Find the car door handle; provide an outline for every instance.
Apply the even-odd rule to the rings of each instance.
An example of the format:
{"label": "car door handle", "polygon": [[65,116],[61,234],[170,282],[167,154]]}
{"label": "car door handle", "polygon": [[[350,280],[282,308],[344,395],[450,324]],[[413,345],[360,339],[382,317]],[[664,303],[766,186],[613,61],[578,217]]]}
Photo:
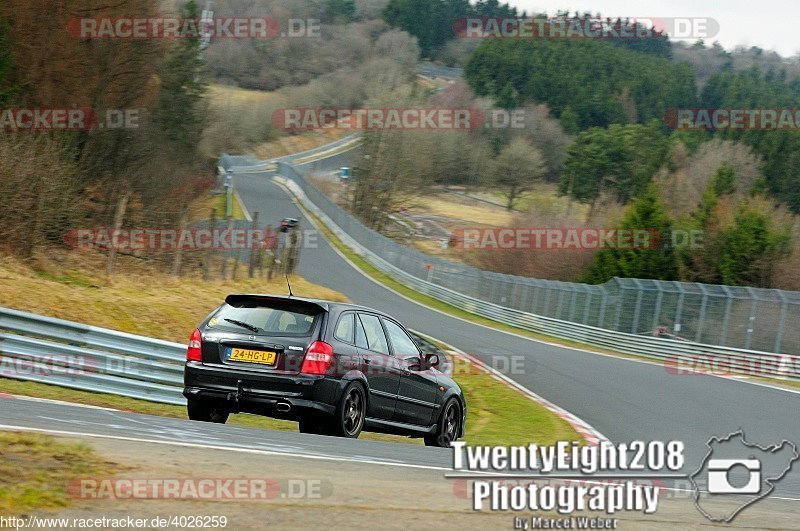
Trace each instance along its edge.
{"label": "car door handle", "polygon": [[409,376],[411,373],[412,372],[406,369],[401,369],[401,374],[404,376]]}
{"label": "car door handle", "polygon": [[365,364],[370,364],[371,362],[372,361],[368,358],[364,358],[363,360]]}

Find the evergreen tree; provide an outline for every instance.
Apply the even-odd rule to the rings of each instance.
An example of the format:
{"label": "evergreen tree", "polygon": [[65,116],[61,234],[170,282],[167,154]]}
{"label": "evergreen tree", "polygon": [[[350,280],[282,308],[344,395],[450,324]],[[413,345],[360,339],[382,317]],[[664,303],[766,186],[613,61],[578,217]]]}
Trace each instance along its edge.
{"label": "evergreen tree", "polygon": [[[689,65],[676,64],[665,58],[635,51],[626,47],[595,39],[572,40],[564,39],[485,39],[478,47],[465,65],[464,76],[476,95],[493,97],[498,101],[507,102],[509,93],[514,93],[517,106],[530,102],[546,103],[555,116],[564,116],[565,127],[572,128],[575,121],[580,129],[656,119],[661,121],[668,109],[694,107],[696,99],[693,71]],[[570,115],[575,112],[577,120]]]}
{"label": "evergreen tree", "polygon": [[[179,160],[188,162],[195,159],[197,147],[204,125],[204,116],[202,100],[206,87],[200,78],[203,63],[200,57],[200,40],[193,38],[180,38],[174,45],[160,73],[161,87],[158,100],[152,112],[152,123],[162,136],[175,157]],[[194,0],[188,0],[182,11],[182,17],[186,19],[199,17],[199,9]]]}
{"label": "evergreen tree", "polygon": [[603,249],[598,252],[584,275],[582,281],[594,284],[604,283],[614,277],[668,280],[676,280],[678,273],[676,255],[674,251],[667,243],[671,233],[671,223],[659,199],[655,185],[650,184],[644,193],[630,206],[621,223],[621,228],[637,230],[644,229],[650,231],[651,238],[648,245],[655,248]]}
{"label": "evergreen tree", "polygon": [[592,128],[579,134],[573,144],[568,148],[560,190],[561,194],[570,194],[581,202],[592,202],[596,200],[603,189],[612,190],[616,193],[618,200],[623,203],[636,196],[644,190],[652,177],[666,160],[670,144],[669,138],[662,132],[660,123],[653,120],[644,125],[636,124],[624,125],[614,124],[607,128]]}
{"label": "evergreen tree", "polygon": [[719,270],[721,283],[729,285],[745,285],[763,287],[770,287],[772,278],[772,267],[776,260],[787,253],[790,236],[787,232],[777,229],[766,214],[742,205],[736,215],[733,227],[721,232],[721,255],[719,259]]}

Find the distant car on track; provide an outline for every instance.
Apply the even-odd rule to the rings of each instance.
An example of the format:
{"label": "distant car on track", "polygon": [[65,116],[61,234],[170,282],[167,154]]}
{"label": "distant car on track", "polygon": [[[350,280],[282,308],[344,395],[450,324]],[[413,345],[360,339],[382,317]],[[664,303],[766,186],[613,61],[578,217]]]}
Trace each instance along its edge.
{"label": "distant car on track", "polygon": [[466,405],[461,389],[453,380],[437,369],[442,361],[439,353],[423,353],[408,331],[396,320],[384,313],[369,308],[343,303],[277,295],[235,294],[227,297],[224,304],[209,315],[191,335],[187,351],[184,377],[189,419],[224,424],[231,413],[243,412],[298,421],[300,432],[357,438],[362,430],[424,438],[426,445],[446,447],[464,434]]}

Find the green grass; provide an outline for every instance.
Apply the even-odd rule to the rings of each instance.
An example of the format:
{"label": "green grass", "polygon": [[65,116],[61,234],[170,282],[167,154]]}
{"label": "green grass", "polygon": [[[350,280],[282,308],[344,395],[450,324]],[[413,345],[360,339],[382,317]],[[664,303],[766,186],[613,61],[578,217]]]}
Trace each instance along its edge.
{"label": "green grass", "polygon": [[86,444],[60,441],[46,435],[8,432],[1,432],[0,438],[0,515],[21,515],[33,509],[49,509],[65,507],[70,503],[70,497],[67,490],[70,481],[88,477],[106,476],[116,471],[119,467],[100,460]]}
{"label": "green grass", "polygon": [[315,224],[333,246],[337,249],[366,274],[387,287],[403,295],[424,305],[462,319],[496,329],[513,333],[543,341],[600,353],[605,353],[634,358],[638,357],[621,354],[610,350],[593,347],[580,343],[534,332],[489,319],[469,312],[409,288],[375,267],[344,244],[320,219],[300,205],[304,212]]}
{"label": "green grass", "polygon": [[[213,206],[220,217],[224,218],[227,211],[227,194],[224,193],[214,196],[214,202]],[[232,220],[242,220],[246,219],[241,205],[235,194],[232,197]]]}
{"label": "green grass", "polygon": [[532,443],[543,445],[552,445],[559,441],[581,441],[582,437],[564,420],[518,391],[498,381],[487,373],[478,372],[466,361],[456,358],[454,362],[454,378],[460,385],[464,393],[467,405],[467,427],[465,437],[466,442],[471,445],[526,445]]}
{"label": "green grass", "polygon": [[57,282],[62,284],[86,288],[97,288],[99,287],[94,280],[84,274],[83,272],[75,270],[68,270],[58,273],[54,273],[47,271],[36,271],[36,274],[41,278],[48,281]]}

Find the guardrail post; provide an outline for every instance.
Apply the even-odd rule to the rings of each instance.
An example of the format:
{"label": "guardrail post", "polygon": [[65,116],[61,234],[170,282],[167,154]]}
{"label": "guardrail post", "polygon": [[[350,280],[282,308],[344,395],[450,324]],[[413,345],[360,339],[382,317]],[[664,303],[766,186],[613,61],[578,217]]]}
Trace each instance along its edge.
{"label": "guardrail post", "polygon": [[[620,286],[616,309],[615,313],[614,324],[613,330],[620,331],[620,325],[622,309],[624,298],[625,287]],[[619,284],[618,278],[613,279]]]}
{"label": "guardrail post", "polygon": [[752,343],[752,337],[754,329],[754,324],[756,315],[757,303],[757,298],[754,293],[753,289],[751,287],[747,287],[747,289],[750,294],[752,300],[750,312],[748,319],[747,327],[747,331],[745,345],[744,349],[750,350]]}
{"label": "guardrail post", "polygon": [[[224,251],[221,253],[222,257],[222,261],[220,271],[220,279],[224,281],[225,279],[226,281],[228,264],[230,257],[227,252]],[[232,216],[227,216],[226,221],[227,234],[230,235],[232,234],[233,224],[233,220]]]}
{"label": "guardrail post", "polygon": [[226,197],[226,212],[225,217],[232,217],[233,199],[233,188],[232,175],[226,171],[225,177]]}
{"label": "guardrail post", "polygon": [[676,286],[678,287],[680,294],[679,292],[678,300],[676,306],[676,312],[673,326],[673,330],[677,336],[680,331],[682,327],[681,320],[684,300],[685,298],[685,291],[679,282]]}
{"label": "guardrail post", "polygon": [[638,280],[637,279],[633,279],[637,286],[637,296],[634,311],[633,319],[631,325],[631,333],[638,333],[638,325],[640,314],[642,300],[643,294],[643,290]]}
{"label": "guardrail post", "polygon": [[654,311],[653,319],[654,327],[657,327],[661,325],[660,315],[663,302],[663,297],[664,291],[661,285],[657,283],[658,292],[656,296],[656,301]]}
{"label": "guardrail post", "polygon": [[[248,277],[253,279],[254,275],[256,262],[256,257],[257,253],[255,248],[249,248],[249,258]],[[259,212],[255,211],[253,214],[253,218],[251,226],[251,230],[254,234],[258,227],[258,222]]]}
{"label": "guardrail post", "polygon": [[780,290],[776,290],[781,299],[781,311],[779,320],[779,324],[775,342],[774,351],[776,353],[780,353],[785,326],[786,317],[788,312],[788,301],[787,299]]}
{"label": "guardrail post", "polygon": [[720,345],[726,345],[728,332],[729,328],[731,309],[732,303],[734,297],[728,287],[722,284],[722,288],[726,294],[726,300],[725,313],[723,319],[723,323],[720,337],[719,342]]}
{"label": "guardrail post", "polygon": [[702,292],[701,306],[698,319],[697,328],[695,335],[695,341],[699,343],[702,337],[702,332],[705,320],[707,305],[708,298],[708,294],[706,290],[702,284],[698,284]]}

